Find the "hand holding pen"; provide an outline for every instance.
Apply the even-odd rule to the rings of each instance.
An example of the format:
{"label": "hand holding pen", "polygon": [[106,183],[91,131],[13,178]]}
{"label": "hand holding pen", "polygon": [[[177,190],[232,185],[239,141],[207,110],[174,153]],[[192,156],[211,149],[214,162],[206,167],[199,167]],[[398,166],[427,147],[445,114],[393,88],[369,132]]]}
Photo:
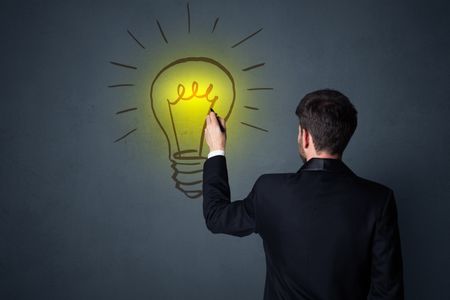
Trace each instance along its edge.
{"label": "hand holding pen", "polygon": [[226,127],[225,120],[217,115],[211,107],[210,112],[207,114],[206,119],[205,138],[208,145],[211,151],[218,150],[225,150],[226,138]]}

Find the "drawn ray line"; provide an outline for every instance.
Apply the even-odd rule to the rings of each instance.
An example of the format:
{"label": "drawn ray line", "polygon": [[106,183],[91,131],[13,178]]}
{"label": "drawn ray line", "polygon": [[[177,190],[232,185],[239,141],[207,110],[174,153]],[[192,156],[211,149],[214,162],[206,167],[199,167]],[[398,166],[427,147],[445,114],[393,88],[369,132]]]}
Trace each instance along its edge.
{"label": "drawn ray line", "polygon": [[119,87],[125,87],[134,86],[134,84],[128,83],[122,83],[124,84],[119,84],[109,85],[108,87],[112,88]]}
{"label": "drawn ray line", "polygon": [[112,61],[110,61],[111,64],[122,67],[126,68],[135,69],[136,71],[137,67],[129,65],[116,62]]}
{"label": "drawn ray line", "polygon": [[259,108],[250,106],[242,106],[245,108],[253,110],[259,110]]}
{"label": "drawn ray line", "polygon": [[233,48],[234,48],[251,38],[263,30],[263,28],[260,28],[260,29],[246,37],[232,46],[230,47]]}
{"label": "drawn ray line", "polygon": [[247,71],[257,68],[261,67],[265,65],[265,63],[258,63],[260,64],[253,65],[246,68],[242,69],[242,71]]}
{"label": "drawn ray line", "polygon": [[263,131],[268,132],[268,130],[252,125],[244,122],[240,122],[241,124],[257,129]]}
{"label": "drawn ray line", "polygon": [[261,87],[257,88],[249,88],[246,90],[250,91],[263,90],[272,90],[275,88],[264,87]]}
{"label": "drawn ray line", "polygon": [[145,46],[132,34],[130,30],[127,30],[128,33],[138,45],[144,49],[145,49]]}
{"label": "drawn ray line", "polygon": [[167,45],[168,43],[168,41],[162,28],[158,20],[156,20],[157,25],[159,29],[160,33],[162,37],[166,43]]}
{"label": "drawn ray line", "polygon": [[137,128],[135,128],[131,130],[124,135],[115,140],[114,143],[115,143],[125,138],[129,135],[137,130]]}
{"label": "drawn ray line", "polygon": [[211,33],[214,33],[215,30],[218,22],[219,21],[219,17],[218,16],[215,20]]}
{"label": "drawn ray line", "polygon": [[188,24],[188,33],[190,33],[191,25],[191,21],[190,10],[189,1],[187,4],[187,8]]}
{"label": "drawn ray line", "polygon": [[135,107],[126,109],[116,112],[116,114],[120,114],[128,112],[137,110],[137,108]]}

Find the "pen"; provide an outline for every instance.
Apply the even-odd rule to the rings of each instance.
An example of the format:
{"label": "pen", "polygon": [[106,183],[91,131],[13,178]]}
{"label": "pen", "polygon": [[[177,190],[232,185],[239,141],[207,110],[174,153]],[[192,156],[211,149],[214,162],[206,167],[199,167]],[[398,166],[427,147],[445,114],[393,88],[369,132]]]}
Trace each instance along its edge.
{"label": "pen", "polygon": [[[225,130],[222,125],[220,121],[218,120],[219,125],[222,132],[225,132]],[[218,117],[217,113],[210,107],[210,111],[215,113],[217,117]]]}

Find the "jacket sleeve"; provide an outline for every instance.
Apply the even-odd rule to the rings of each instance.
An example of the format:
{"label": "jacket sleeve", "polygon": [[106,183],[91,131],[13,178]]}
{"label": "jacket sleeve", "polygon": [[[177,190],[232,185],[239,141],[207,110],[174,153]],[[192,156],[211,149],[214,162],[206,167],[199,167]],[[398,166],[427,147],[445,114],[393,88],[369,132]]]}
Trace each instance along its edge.
{"label": "jacket sleeve", "polygon": [[372,248],[371,281],[371,287],[368,300],[377,300],[381,299],[386,300],[404,300],[403,271],[402,258],[399,231],[397,217],[397,212],[396,203],[393,191],[391,189],[381,214],[376,223]]}
{"label": "jacket sleeve", "polygon": [[240,237],[248,235],[252,233],[257,233],[257,226],[256,221],[255,208],[257,193],[257,180],[249,194],[243,200],[230,201],[230,190],[227,171],[226,160],[225,156],[218,155],[210,158],[205,161],[203,171],[203,213],[207,228],[213,233],[223,233]]}

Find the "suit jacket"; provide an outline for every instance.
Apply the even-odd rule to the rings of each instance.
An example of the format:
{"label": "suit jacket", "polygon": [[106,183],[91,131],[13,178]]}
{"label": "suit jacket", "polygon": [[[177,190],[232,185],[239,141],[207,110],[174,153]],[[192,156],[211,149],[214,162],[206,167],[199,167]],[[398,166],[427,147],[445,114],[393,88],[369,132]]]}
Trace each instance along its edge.
{"label": "suit jacket", "polygon": [[259,176],[248,195],[243,199],[231,202],[226,161],[226,157],[219,155],[206,160],[203,167],[203,212],[207,227],[211,232],[233,235],[241,237],[254,233],[259,234],[262,239],[266,258],[266,275],[264,291],[264,300],[281,299],[335,300],[370,299],[403,299],[403,277],[400,241],[397,217],[396,203],[392,189],[381,184],[356,176],[342,160],[326,158],[311,158],[295,173],[272,173]]}

